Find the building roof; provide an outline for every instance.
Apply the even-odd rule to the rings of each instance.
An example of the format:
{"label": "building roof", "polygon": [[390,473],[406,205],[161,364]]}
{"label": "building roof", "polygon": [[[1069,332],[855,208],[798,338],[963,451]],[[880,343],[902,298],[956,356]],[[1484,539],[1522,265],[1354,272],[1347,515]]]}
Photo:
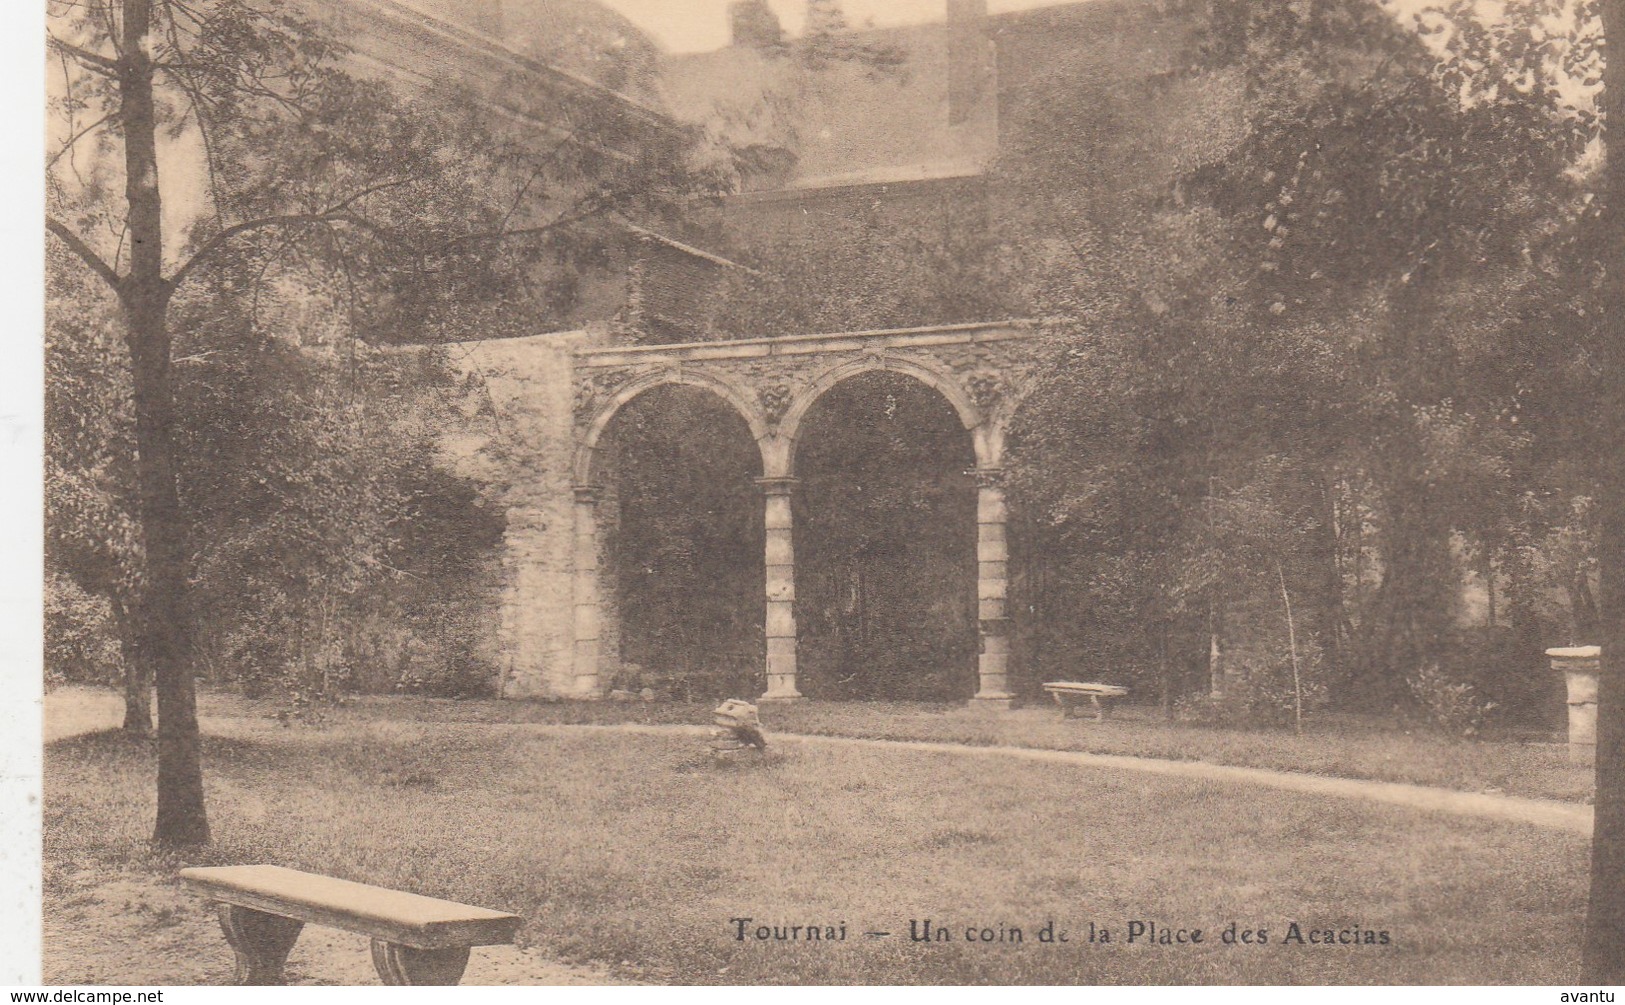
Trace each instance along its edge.
{"label": "building roof", "polygon": [[596,0],[398,0],[402,5],[456,27],[480,35],[520,55],[608,89],[652,109],[661,108],[656,84],[659,51],[653,40],[629,20]]}
{"label": "building roof", "polygon": [[572,118],[575,111],[590,108],[600,132],[641,133],[670,131],[676,124],[656,103],[516,49],[490,29],[501,24],[490,17],[476,18],[470,11],[502,0],[292,0],[300,9],[323,23],[352,49],[351,64],[363,69],[370,66],[387,77],[427,84],[452,80],[466,85],[489,101],[491,109],[544,129],[558,126]]}
{"label": "building roof", "polygon": [[810,187],[852,183],[863,178],[901,179],[975,173],[985,167],[995,150],[995,97],[989,92],[957,122],[949,106],[949,30],[945,23],[853,32],[855,42],[897,47],[905,59],[896,70],[877,69],[860,61],[829,61],[815,67],[793,56],[737,44],[709,53],[669,55],[663,61],[662,85],[666,104],[674,116],[685,121],[709,124],[735,145],[785,150],[794,155],[785,173],[744,182],[746,188]]}

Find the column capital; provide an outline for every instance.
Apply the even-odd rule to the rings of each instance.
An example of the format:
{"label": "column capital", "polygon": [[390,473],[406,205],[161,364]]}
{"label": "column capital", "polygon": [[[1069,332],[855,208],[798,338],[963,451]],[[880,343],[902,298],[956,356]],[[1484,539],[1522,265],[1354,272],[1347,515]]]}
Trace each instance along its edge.
{"label": "column capital", "polygon": [[790,495],[800,482],[798,478],[787,476],[779,477],[760,477],[753,480],[765,495]]}
{"label": "column capital", "polygon": [[997,488],[1002,488],[1004,483],[1005,470],[1001,468],[980,468],[968,469],[965,473],[972,477],[978,489]]}
{"label": "column capital", "polygon": [[579,504],[595,504],[601,500],[604,490],[604,486],[596,484],[575,485],[573,489],[575,502]]}

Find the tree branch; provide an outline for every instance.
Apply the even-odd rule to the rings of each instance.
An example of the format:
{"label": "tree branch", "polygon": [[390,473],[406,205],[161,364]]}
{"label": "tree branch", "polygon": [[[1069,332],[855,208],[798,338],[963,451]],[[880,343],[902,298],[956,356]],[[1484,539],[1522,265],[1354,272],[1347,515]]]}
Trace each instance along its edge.
{"label": "tree branch", "polygon": [[46,222],[47,230],[59,238],[99,276],[116,291],[121,287],[121,276],[91,249],[89,245],[70,229],[59,221],[48,216]]}
{"label": "tree branch", "polygon": [[108,113],[89,125],[79,130],[65,142],[60,150],[50,158],[45,168],[48,172],[61,157],[67,154],[80,139],[93,130],[105,123],[113,117],[113,113]]}
{"label": "tree branch", "polygon": [[605,202],[573,214],[565,214],[545,223],[531,227],[479,232],[462,235],[444,242],[441,248],[446,249],[483,241],[495,241],[521,237],[542,235],[603,214],[614,208]]}
{"label": "tree branch", "polygon": [[370,229],[376,229],[362,220],[346,213],[347,209],[366,196],[408,183],[410,179],[397,179],[376,184],[360,190],[326,209],[311,213],[289,214],[260,218],[243,222],[224,229],[209,240],[178,269],[170,282],[176,287],[205,259],[233,238],[249,232],[280,226],[313,225],[330,224],[334,222],[347,222]]}
{"label": "tree branch", "polygon": [[247,221],[224,229],[208,241],[172,275],[171,283],[177,287],[210,255],[233,238],[253,231],[275,227],[301,225],[314,225],[328,222],[330,218],[326,213],[280,215]]}
{"label": "tree branch", "polygon": [[120,67],[119,61],[72,44],[48,32],[48,45],[66,54],[74,57],[91,69],[111,77],[117,77]]}

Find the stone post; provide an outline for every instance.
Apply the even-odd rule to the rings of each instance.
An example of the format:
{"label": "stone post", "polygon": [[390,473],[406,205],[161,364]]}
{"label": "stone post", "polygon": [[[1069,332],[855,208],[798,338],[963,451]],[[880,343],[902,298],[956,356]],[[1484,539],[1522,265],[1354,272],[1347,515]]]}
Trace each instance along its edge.
{"label": "stone post", "polygon": [[764,493],[766,618],[765,629],[767,688],[760,700],[766,702],[794,701],[802,698],[796,687],[796,624],[794,614],[794,569],[791,495],[797,480],[789,477],[769,477],[755,480]]}
{"label": "stone post", "polygon": [[1566,674],[1567,689],[1569,758],[1572,762],[1590,764],[1595,762],[1598,677],[1600,666],[1600,646],[1583,646],[1568,648],[1554,648],[1546,650],[1552,669]]}
{"label": "stone post", "polygon": [[594,484],[574,487],[575,538],[574,543],[572,690],[574,696],[598,696],[600,687],[599,669],[600,629],[601,625],[597,512],[602,488]]}
{"label": "stone post", "polygon": [[1010,708],[1014,701],[1008,685],[1010,636],[1010,622],[1007,611],[1007,574],[1008,552],[1006,533],[1007,515],[1001,468],[978,468],[971,472],[977,487],[978,622],[979,626],[978,689],[973,701],[986,708]]}

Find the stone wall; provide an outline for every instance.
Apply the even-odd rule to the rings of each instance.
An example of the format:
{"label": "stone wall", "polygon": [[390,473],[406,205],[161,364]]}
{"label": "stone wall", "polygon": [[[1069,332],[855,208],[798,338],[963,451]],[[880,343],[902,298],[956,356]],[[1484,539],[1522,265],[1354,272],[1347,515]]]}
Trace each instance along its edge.
{"label": "stone wall", "polygon": [[502,695],[515,698],[573,694],[576,688],[572,670],[573,507],[572,350],[590,343],[593,337],[583,331],[463,344],[453,347],[453,359],[465,374],[484,383],[495,415],[445,444],[446,461],[456,472],[484,483],[507,515],[497,640],[505,667]]}

